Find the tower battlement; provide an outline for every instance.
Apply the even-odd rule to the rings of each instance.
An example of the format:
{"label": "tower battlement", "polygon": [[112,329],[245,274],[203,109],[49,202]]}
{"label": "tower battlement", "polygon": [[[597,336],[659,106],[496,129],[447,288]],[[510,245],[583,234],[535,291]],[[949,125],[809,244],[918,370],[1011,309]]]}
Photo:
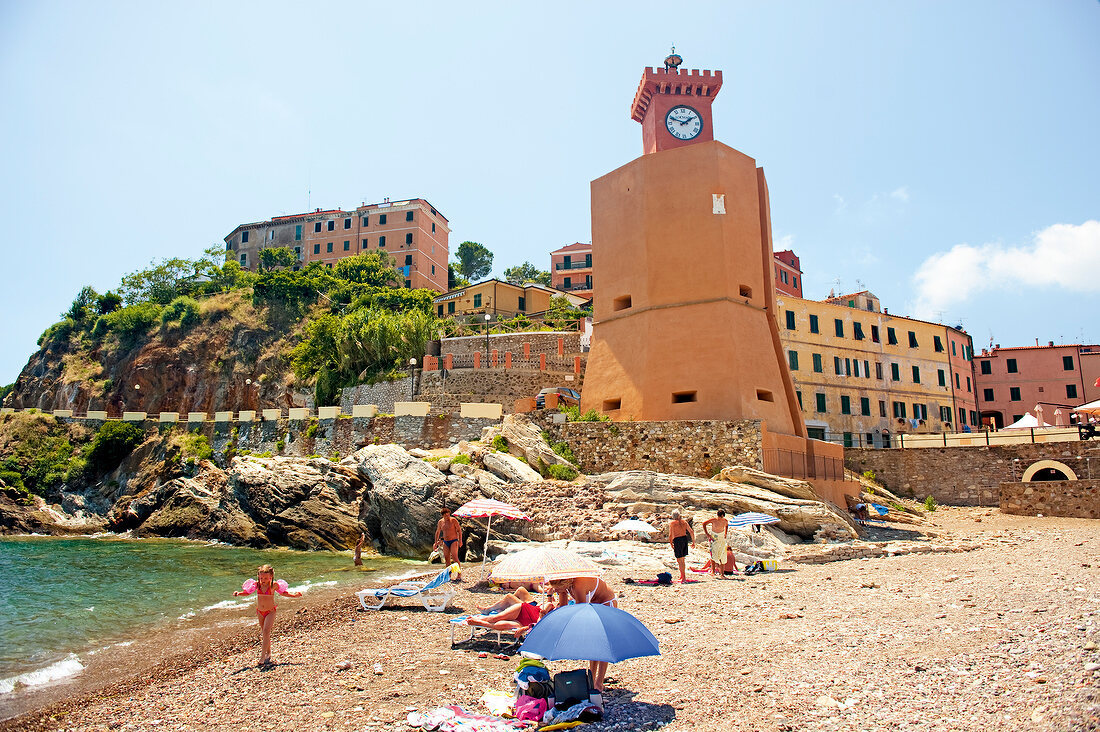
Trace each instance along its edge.
{"label": "tower battlement", "polygon": [[722,85],[722,71],[700,70],[681,70],[646,67],[631,108],[631,118],[642,123],[654,95],[659,93],[710,98],[716,96]]}

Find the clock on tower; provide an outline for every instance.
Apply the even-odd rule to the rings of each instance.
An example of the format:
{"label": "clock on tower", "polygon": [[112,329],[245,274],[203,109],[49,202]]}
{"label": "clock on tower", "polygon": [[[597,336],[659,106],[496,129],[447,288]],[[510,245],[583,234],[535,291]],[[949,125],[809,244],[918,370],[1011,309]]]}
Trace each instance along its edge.
{"label": "clock on tower", "polygon": [[711,105],[722,85],[722,71],[678,70],[683,59],[673,51],[666,59],[664,69],[646,68],[632,106],[631,117],[643,125],[643,153],[650,153],[714,139],[711,117]]}

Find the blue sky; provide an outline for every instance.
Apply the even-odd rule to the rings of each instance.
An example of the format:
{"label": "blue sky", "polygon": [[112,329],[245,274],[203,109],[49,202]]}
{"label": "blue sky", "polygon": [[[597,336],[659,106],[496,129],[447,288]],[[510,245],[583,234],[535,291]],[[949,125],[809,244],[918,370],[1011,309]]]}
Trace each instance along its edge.
{"label": "blue sky", "polygon": [[550,249],[590,238],[589,182],[641,154],[641,130],[627,113],[644,66],[658,66],[674,42],[686,68],[722,69],[725,84],[713,107],[716,138],[756,159],[769,179],[775,244],[801,256],[807,298],[870,288],[892,312],[965,325],[976,345],[1100,341],[1100,136],[1100,2],[1089,0],[967,2],[423,3],[101,3],[0,0],[0,215],[7,224],[0,324],[0,385],[13,381],[47,328],[87,283],[103,293],[156,257],[197,256],[240,223],[321,207],[334,208],[415,196],[425,197],[450,219],[452,250],[463,240],[479,241],[495,253],[494,273],[527,260],[548,269]]}

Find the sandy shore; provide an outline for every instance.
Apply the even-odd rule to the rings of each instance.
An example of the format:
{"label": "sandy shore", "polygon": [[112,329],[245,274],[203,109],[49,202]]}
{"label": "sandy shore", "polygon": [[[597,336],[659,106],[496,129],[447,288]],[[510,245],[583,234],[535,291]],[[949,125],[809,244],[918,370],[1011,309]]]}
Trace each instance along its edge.
{"label": "sandy shore", "polygon": [[[663,655],[613,665],[609,673],[605,720],[586,729],[813,730],[1100,730],[1100,631],[1100,521],[1005,516],[991,509],[944,509],[921,534],[931,544],[965,539],[979,546],[975,550],[808,564],[782,563],[779,572],[668,587],[627,585],[622,579],[651,575],[624,567],[608,571],[609,582],[622,595],[621,606],[641,618],[659,638]],[[451,650],[447,618],[493,598],[464,584],[448,614],[427,613],[417,604],[364,613],[348,595],[302,602],[283,598],[273,646],[277,666],[258,670],[255,626],[209,635],[162,662],[164,643],[134,653],[119,678],[87,693],[88,683],[54,693],[75,695],[0,725],[4,729],[142,730],[337,729],[403,728],[408,711],[456,703],[475,711],[484,689],[505,689],[516,659],[478,658],[476,650]],[[550,664],[555,672],[584,665],[564,660]]]}

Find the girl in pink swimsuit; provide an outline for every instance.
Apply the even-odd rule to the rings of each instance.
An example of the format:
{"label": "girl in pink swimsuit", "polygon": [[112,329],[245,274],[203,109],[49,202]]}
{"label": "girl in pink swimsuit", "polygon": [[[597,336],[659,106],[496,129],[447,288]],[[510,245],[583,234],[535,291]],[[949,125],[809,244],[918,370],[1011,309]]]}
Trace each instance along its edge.
{"label": "girl in pink swimsuit", "polygon": [[276,609],[274,598],[275,593],[290,597],[302,597],[302,592],[289,592],[288,583],[284,580],[274,581],[274,569],[269,565],[264,565],[258,568],[257,579],[246,580],[242,585],[242,589],[233,593],[235,597],[251,595],[254,591],[257,595],[257,605],[256,610],[261,631],[261,652],[259,665],[271,665],[270,643],[271,631],[274,625]]}

